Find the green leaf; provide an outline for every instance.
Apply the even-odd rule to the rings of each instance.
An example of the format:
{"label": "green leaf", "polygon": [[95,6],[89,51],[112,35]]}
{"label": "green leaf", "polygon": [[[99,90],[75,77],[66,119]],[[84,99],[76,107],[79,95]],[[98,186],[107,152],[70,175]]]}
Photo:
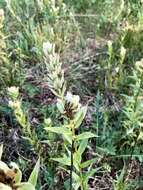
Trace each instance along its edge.
{"label": "green leaf", "polygon": [[80,156],[82,156],[82,155],[86,148],[88,143],[88,139],[83,139],[85,140],[82,140],[79,146],[78,151],[77,151]]}
{"label": "green leaf", "polygon": [[88,182],[89,177],[91,177],[95,174],[94,173],[98,171],[98,169],[90,169],[92,170],[88,171],[84,177],[84,181],[87,182]]}
{"label": "green leaf", "polygon": [[71,166],[69,165],[71,165],[71,161],[69,156],[68,158],[65,154],[63,158],[53,158],[51,159],[62,164],[63,165]]}
{"label": "green leaf", "polygon": [[88,143],[88,139],[83,139],[85,140],[81,141],[80,146],[79,144],[78,150],[75,155],[75,160],[78,160],[79,165],[80,164],[83,152],[84,152],[86,148]]}
{"label": "green leaf", "polygon": [[[72,186],[74,190],[79,190],[79,189],[81,185],[81,177],[78,175],[73,171],[72,173],[73,181],[73,185]],[[67,179],[65,183],[64,183],[67,190],[69,190],[70,183],[70,179],[68,179],[68,181]],[[70,170],[68,170],[68,173],[70,173]]]}
{"label": "green leaf", "polygon": [[74,190],[78,190],[81,185],[81,180],[80,176],[78,176],[74,171],[73,173],[73,178],[75,182],[73,185],[74,186]]}
{"label": "green leaf", "polygon": [[30,176],[28,182],[30,183],[35,187],[37,183],[38,175],[40,167],[40,158],[39,158]]}
{"label": "green leaf", "polygon": [[71,144],[72,144],[72,133],[70,129],[66,127],[46,127],[45,130],[47,131],[51,131],[51,132],[64,135],[65,139]]}
{"label": "green leaf", "polygon": [[98,171],[98,169],[91,169],[83,175],[83,185],[85,188],[85,190],[89,189],[88,188],[88,184],[89,178],[93,176],[94,173]]}
{"label": "green leaf", "polygon": [[77,171],[80,171],[80,166],[79,168],[81,159],[80,155],[77,155],[79,154],[75,152],[73,156],[73,164]]}
{"label": "green leaf", "polygon": [[18,190],[35,190],[35,188],[31,183],[25,182],[26,183],[21,183],[19,187],[18,186]]}
{"label": "green leaf", "polygon": [[76,182],[80,182],[80,176],[78,175],[73,171],[72,175],[73,173],[73,177]]}
{"label": "green leaf", "polygon": [[72,134],[64,134],[65,139],[71,144],[72,144]]}
{"label": "green leaf", "polygon": [[75,124],[75,127],[78,128],[81,124],[83,120],[85,117],[87,110],[87,106],[85,106],[80,109],[80,110],[76,115],[74,120]]}
{"label": "green leaf", "polygon": [[125,163],[123,167],[123,168],[120,174],[117,178],[118,180],[117,181],[118,183],[123,182],[125,174],[127,170],[125,169],[127,169]]}
{"label": "green leaf", "polygon": [[81,134],[76,136],[77,141],[80,140],[87,139],[95,137],[98,137],[96,135],[90,132],[85,132]]}
{"label": "green leaf", "polygon": [[19,184],[21,181],[22,177],[22,173],[17,164],[13,162],[11,162],[10,165],[14,171],[16,169],[17,170],[14,180],[16,184]]}
{"label": "green leaf", "polygon": [[72,134],[70,130],[66,127],[45,127],[46,132],[47,131],[49,131],[59,134],[64,134],[62,135],[67,134]]}
{"label": "green leaf", "polygon": [[81,164],[81,168],[85,168],[89,166],[91,164],[95,163],[97,160],[97,158],[95,158],[84,162]]}

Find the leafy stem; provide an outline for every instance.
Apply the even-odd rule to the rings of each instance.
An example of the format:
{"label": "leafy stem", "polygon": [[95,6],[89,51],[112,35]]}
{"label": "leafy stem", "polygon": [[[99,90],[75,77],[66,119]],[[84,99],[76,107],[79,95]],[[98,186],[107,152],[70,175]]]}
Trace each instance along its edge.
{"label": "leafy stem", "polygon": [[72,186],[73,182],[72,178],[73,168],[73,160],[74,146],[74,140],[72,140],[71,153],[71,161],[70,174],[70,190],[72,190]]}

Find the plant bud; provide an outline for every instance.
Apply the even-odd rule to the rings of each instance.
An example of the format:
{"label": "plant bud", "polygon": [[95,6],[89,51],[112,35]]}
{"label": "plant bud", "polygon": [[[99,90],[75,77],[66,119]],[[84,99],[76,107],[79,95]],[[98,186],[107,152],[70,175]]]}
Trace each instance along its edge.
{"label": "plant bud", "polygon": [[44,124],[48,126],[49,128],[52,124],[51,118],[45,118],[44,120]]}
{"label": "plant bud", "polygon": [[43,51],[46,57],[48,57],[51,52],[52,52],[53,46],[50,42],[44,42],[43,45]]}
{"label": "plant bud", "polygon": [[13,87],[9,87],[8,89],[8,93],[11,99],[16,100],[19,94],[19,87],[11,86]]}
{"label": "plant bud", "polygon": [[121,61],[122,63],[124,61],[126,53],[126,50],[122,45],[120,53]]}

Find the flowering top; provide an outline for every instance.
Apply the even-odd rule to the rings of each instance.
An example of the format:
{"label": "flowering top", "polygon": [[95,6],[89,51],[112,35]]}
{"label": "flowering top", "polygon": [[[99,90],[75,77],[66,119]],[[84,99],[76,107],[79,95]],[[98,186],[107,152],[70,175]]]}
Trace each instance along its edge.
{"label": "flowering top", "polygon": [[19,87],[11,86],[13,87],[9,87],[8,89],[8,93],[10,97],[12,100],[16,100],[19,94]]}
{"label": "flowering top", "polygon": [[63,101],[60,99],[58,99],[57,104],[57,106],[60,112],[68,117],[68,118],[73,119],[75,114],[78,112],[81,106],[80,101],[79,103],[80,99],[78,95],[74,95],[70,92],[67,92],[66,96],[65,96]]}

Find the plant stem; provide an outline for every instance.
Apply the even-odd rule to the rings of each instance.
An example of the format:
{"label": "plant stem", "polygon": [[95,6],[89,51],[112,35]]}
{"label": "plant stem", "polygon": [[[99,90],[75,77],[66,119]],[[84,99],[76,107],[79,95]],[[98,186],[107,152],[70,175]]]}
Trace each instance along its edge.
{"label": "plant stem", "polygon": [[81,190],[84,190],[83,181],[82,173],[82,169],[80,167],[80,172],[81,184],[81,188],[80,186]]}
{"label": "plant stem", "polygon": [[70,190],[72,190],[72,185],[73,181],[72,180],[73,166],[73,156],[74,144],[74,140],[72,140],[71,153],[71,162],[70,175]]}

